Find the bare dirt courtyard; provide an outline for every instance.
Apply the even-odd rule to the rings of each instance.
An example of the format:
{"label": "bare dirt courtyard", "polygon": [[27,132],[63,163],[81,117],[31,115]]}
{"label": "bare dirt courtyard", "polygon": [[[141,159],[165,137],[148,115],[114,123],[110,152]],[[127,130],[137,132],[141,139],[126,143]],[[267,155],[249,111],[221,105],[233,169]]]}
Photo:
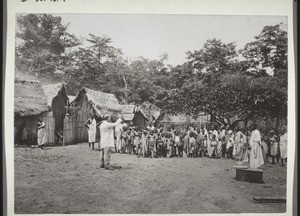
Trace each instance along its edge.
{"label": "bare dirt courtyard", "polygon": [[19,147],[15,148],[15,213],[21,214],[44,213],[85,213],[89,214],[96,213],[181,213],[212,213],[285,212],[286,204],[254,203],[252,198],[258,196],[264,197],[275,196],[285,197],[286,191],[286,167],[264,165],[263,184],[236,181],[233,166],[237,165],[237,161],[224,159],[192,158],[138,158],[134,155],[129,155],[113,153],[111,161],[112,165],[121,166],[120,168],[112,171],[99,168],[99,151],[89,151],[88,144],[82,144],[59,147],[46,147],[45,150]]}

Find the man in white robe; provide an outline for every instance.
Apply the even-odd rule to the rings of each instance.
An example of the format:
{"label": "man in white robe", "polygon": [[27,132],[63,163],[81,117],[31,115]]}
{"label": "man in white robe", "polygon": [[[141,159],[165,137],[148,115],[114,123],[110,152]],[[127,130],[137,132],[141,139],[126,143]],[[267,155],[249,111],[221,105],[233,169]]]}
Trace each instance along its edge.
{"label": "man in white robe", "polygon": [[249,141],[250,150],[249,167],[255,169],[263,165],[264,163],[263,155],[262,151],[261,140],[261,136],[259,131],[257,128],[257,124],[254,123],[252,126],[252,130]]}
{"label": "man in white robe", "polygon": [[90,150],[94,150],[94,145],[96,138],[96,127],[97,125],[94,114],[90,115],[92,116],[83,124],[87,127],[88,134],[88,138],[89,148]]}
{"label": "man in white robe", "polygon": [[100,167],[109,170],[113,170],[114,168],[110,166],[111,150],[114,146],[114,130],[116,126],[123,122],[122,118],[120,116],[119,118],[115,123],[111,123],[111,119],[109,115],[105,114],[107,115],[104,115],[103,120],[100,124],[99,126],[100,130],[100,146],[101,150],[100,157]]}

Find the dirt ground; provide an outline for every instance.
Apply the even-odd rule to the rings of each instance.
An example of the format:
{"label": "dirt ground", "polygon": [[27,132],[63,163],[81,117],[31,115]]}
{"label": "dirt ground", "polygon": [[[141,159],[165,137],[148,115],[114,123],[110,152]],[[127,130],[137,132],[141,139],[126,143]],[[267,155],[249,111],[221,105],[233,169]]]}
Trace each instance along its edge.
{"label": "dirt ground", "polygon": [[134,155],[112,154],[112,165],[122,166],[121,168],[111,171],[99,168],[99,151],[89,151],[87,143],[82,144],[59,147],[48,147],[44,150],[20,147],[15,147],[15,213],[19,214],[46,213],[108,213],[214,213],[285,212],[286,204],[253,203],[253,197],[260,196],[264,197],[269,196],[286,196],[286,167],[274,166],[263,166],[264,172],[263,176],[264,184],[236,181],[233,166],[237,165],[237,161],[224,159],[194,158],[138,158]]}

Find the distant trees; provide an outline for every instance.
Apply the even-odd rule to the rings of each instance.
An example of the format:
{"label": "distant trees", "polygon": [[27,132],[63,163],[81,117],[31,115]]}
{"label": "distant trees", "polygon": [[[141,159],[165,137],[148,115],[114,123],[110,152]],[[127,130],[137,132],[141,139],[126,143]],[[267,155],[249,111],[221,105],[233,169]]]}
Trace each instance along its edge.
{"label": "distant trees", "polygon": [[142,57],[131,59],[124,57],[121,50],[112,46],[112,41],[110,37],[91,34],[86,38],[80,38],[68,33],[68,25],[63,25],[60,17],[49,15],[36,15],[31,14],[18,16],[17,21],[18,28],[16,36],[16,69],[35,75],[48,81],[67,81],[69,93],[74,95],[84,86],[94,89],[115,94],[121,103],[126,104],[133,103],[139,105],[146,101],[155,104],[167,112],[175,114],[182,113],[196,117],[203,112],[213,115],[222,124],[228,124],[234,127],[241,121],[257,117],[264,117],[280,119],[285,119],[287,115],[287,33],[284,26],[280,24],[273,26],[265,26],[260,34],[255,37],[253,41],[245,45],[243,49],[237,51],[234,43],[226,44],[216,38],[207,40],[202,49],[187,52],[187,61],[181,65],[174,66],[166,65],[167,53],[161,55],[158,59],[150,60]]}
{"label": "distant trees", "polygon": [[[213,39],[206,42],[201,50],[187,53],[191,69],[189,78],[186,78],[180,88],[173,89],[165,100],[163,108],[168,112],[173,113],[183,113],[197,117],[203,111],[216,117],[217,121],[222,124],[228,124],[234,127],[240,122],[256,117],[263,116],[268,116],[272,118],[282,119],[286,118],[287,112],[287,42],[286,32],[282,29],[280,24],[275,26],[266,26],[260,34],[256,37],[254,42],[248,43],[239,53],[243,54],[244,60],[238,60],[234,44],[224,44],[219,40]],[[268,67],[274,74],[268,74],[265,68]],[[191,75],[191,70],[194,71]]]}
{"label": "distant trees", "polygon": [[39,15],[30,14],[26,15],[21,15],[17,17],[17,24],[18,26],[16,36],[17,45],[16,46],[16,68],[27,73],[39,76],[48,77],[46,76],[52,77],[59,74],[59,69],[65,60],[65,53],[66,49],[74,47],[80,44],[80,40],[75,36],[67,32],[67,25],[63,25],[61,22],[61,17],[55,17],[51,15]]}

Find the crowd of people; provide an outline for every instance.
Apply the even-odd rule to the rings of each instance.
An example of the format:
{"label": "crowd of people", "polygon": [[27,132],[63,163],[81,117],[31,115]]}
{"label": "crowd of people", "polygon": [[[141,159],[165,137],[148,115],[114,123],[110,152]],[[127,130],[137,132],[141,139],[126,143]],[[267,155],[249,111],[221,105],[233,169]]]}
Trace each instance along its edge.
{"label": "crowd of people", "polygon": [[[109,137],[110,148],[116,147],[116,152],[123,154],[133,154],[139,157],[147,157],[152,158],[169,157],[205,157],[215,159],[221,158],[236,159],[240,161],[247,162],[250,168],[258,168],[264,164],[269,162],[269,158],[272,158],[271,164],[279,164],[283,166],[286,164],[287,156],[287,133],[286,129],[282,135],[276,135],[272,129],[269,133],[262,137],[255,123],[245,132],[237,127],[233,130],[228,126],[223,126],[219,127],[216,125],[210,130],[206,129],[204,123],[198,127],[192,124],[186,126],[184,130],[175,127],[173,124],[165,130],[162,124],[156,128],[152,123],[147,128],[140,130],[131,123],[129,126],[119,119],[117,122],[108,124]],[[96,121],[93,114],[89,120],[85,123],[88,128],[89,136],[89,142],[90,150],[93,150],[96,136]],[[107,132],[101,132],[101,125],[104,127],[103,121],[98,123],[100,130],[100,145],[107,142],[108,138],[103,138]],[[111,121],[106,115],[106,120]]]}
{"label": "crowd of people", "polygon": [[[268,135],[262,138],[256,124],[252,124],[252,130],[244,133],[239,128],[232,130],[228,127],[219,127],[215,126],[213,129],[208,131],[203,124],[199,127],[192,124],[186,127],[185,130],[181,130],[172,125],[166,131],[161,124],[157,129],[152,124],[143,130],[139,130],[131,124],[128,128],[120,125],[115,128],[116,148],[119,153],[135,154],[139,157],[149,157],[153,158],[158,157],[206,157],[215,159],[220,158],[236,159],[241,161],[248,162],[255,160],[257,164],[251,165],[256,168],[269,161],[269,156],[272,156],[272,164],[275,164],[275,157],[279,165],[279,158],[281,158],[281,165],[283,165],[286,159],[287,137],[286,131],[282,136],[276,136],[274,130],[270,131]],[[251,148],[253,153],[251,155]]]}

